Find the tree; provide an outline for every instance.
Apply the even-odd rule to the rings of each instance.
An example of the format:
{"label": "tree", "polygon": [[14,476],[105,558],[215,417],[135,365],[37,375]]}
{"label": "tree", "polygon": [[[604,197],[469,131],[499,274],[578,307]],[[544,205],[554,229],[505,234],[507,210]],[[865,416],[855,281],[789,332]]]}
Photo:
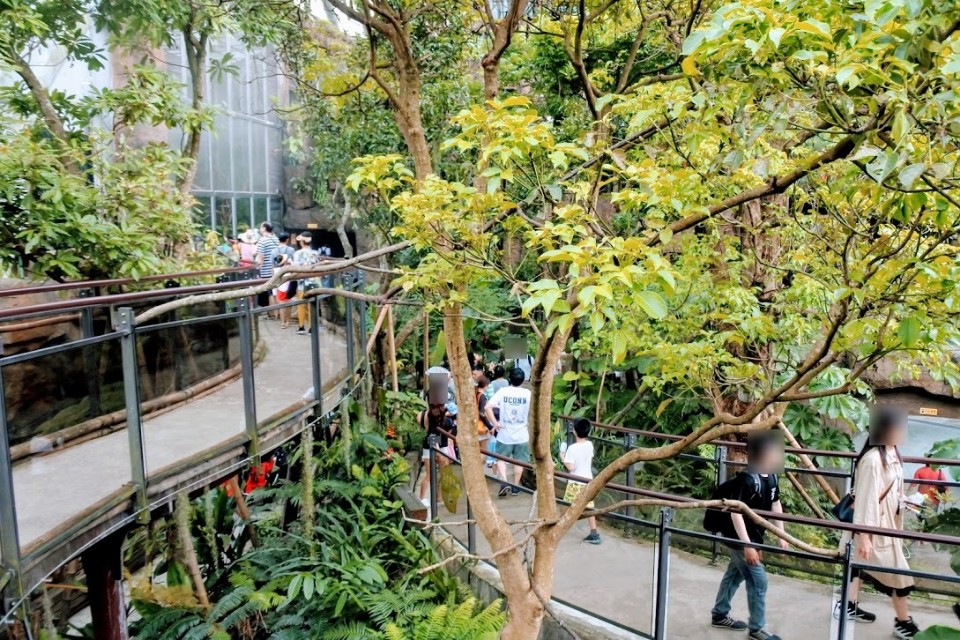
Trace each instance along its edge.
{"label": "tree", "polygon": [[299,2],[252,2],[241,0],[226,2],[207,0],[98,0],[96,19],[98,26],[110,32],[118,46],[149,54],[149,48],[169,47],[182,38],[189,77],[188,93],[192,111],[191,117],[183,119],[181,126],[186,137],[180,150],[182,156],[190,161],[177,180],[180,192],[190,193],[195,178],[203,128],[209,125],[211,116],[205,105],[204,86],[208,75],[236,74],[231,52],[227,52],[218,58],[209,58],[212,40],[223,34],[233,33],[249,46],[262,46],[295,37],[300,25],[302,8]]}
{"label": "tree", "polygon": [[[471,108],[456,119],[462,130],[446,148],[472,157],[489,180],[485,190],[406,168],[402,157],[362,158],[350,182],[355,188],[379,194],[401,218],[396,232],[421,252],[422,260],[401,281],[443,313],[447,352],[460,397],[472,397],[462,313],[466,284],[477,278],[496,278],[523,299],[523,311],[540,338],[532,379],[531,440],[537,486],[533,566],[525,567],[520,548],[488,493],[476,435],[468,428],[459,437],[466,488],[480,527],[497,557],[511,614],[503,638],[536,638],[552,588],[555,546],[607,482],[634,462],[666,458],[721,436],[778,426],[787,403],[849,393],[866,367],[891,353],[946,368],[958,307],[953,293],[959,272],[953,238],[960,229],[956,192],[956,102],[950,99],[960,70],[959,23],[947,2],[885,3],[852,15],[842,4],[753,0],[723,6],[705,18],[682,44],[683,81],[636,82],[609,106],[609,122],[622,127],[626,137],[617,143],[605,135],[563,143],[524,98],[514,97]],[[642,357],[644,383],[653,393],[683,388],[705,399],[713,414],[674,444],[631,450],[600,471],[567,511],[557,513],[550,435],[551,400],[557,362],[563,351],[607,353],[613,366]],[[522,233],[531,268],[515,268],[501,252],[504,232]],[[842,382],[826,387],[820,382],[842,365]],[[462,402],[461,420],[473,424],[476,407]]]}
{"label": "tree", "polygon": [[90,9],[85,2],[41,3],[10,3],[0,11],[3,28],[0,37],[0,60],[15,71],[20,81],[0,91],[7,118],[0,127],[0,212],[0,236],[3,240],[0,262],[11,271],[60,280],[87,277],[134,277],[169,269],[184,258],[173,251],[190,240],[190,196],[175,191],[170,177],[182,174],[183,164],[163,145],[150,145],[134,151],[114,132],[97,124],[109,120],[177,126],[187,115],[180,106],[179,93],[172,80],[152,67],[134,66],[126,87],[96,91],[85,97],[70,96],[44,86],[31,65],[31,56],[42,49],[56,47],[64,51],[69,61],[96,69],[102,66],[103,54],[87,36],[86,13]]}

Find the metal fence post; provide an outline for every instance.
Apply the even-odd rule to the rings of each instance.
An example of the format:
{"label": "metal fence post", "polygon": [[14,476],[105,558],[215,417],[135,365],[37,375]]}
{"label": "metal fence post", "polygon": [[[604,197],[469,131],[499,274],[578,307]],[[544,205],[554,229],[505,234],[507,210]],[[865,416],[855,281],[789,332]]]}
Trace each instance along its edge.
{"label": "metal fence post", "polygon": [[123,378],[129,452],[131,471],[131,478],[135,491],[135,511],[138,515],[138,522],[145,523],[149,521],[149,515],[146,491],[147,485],[146,459],[141,410],[139,370],[137,355],[135,317],[134,310],[128,306],[118,309]]}
{"label": "metal fence post", "polygon": [[[715,484],[714,488],[715,494],[721,483],[721,469],[724,469],[723,473],[725,475],[724,458],[724,448],[720,446],[714,446]],[[711,565],[716,565],[718,561],[719,551],[718,540],[712,541],[712,550]]]}
{"label": "metal fence post", "polygon": [[427,442],[429,450],[429,457],[428,461],[430,474],[429,485],[429,494],[430,520],[436,519],[438,502],[438,472],[437,449],[439,438],[436,434],[432,434],[427,437]]}
{"label": "metal fence post", "polygon": [[[628,487],[635,487],[635,464],[631,464],[626,468],[625,475],[625,482]],[[627,433],[624,437],[626,450],[629,451],[635,448],[636,440],[635,434],[631,433]],[[634,506],[627,506],[625,510],[626,516],[631,518],[634,516],[635,510]]]}
{"label": "metal fence post", "polygon": [[21,562],[18,525],[16,515],[15,499],[12,475],[12,461],[10,453],[5,387],[3,381],[2,369],[0,365],[0,560],[4,566],[12,572],[15,589],[15,595],[19,598],[23,596],[23,585],[21,571]]}
{"label": "metal fence post", "polygon": [[568,420],[565,422],[566,428],[566,442],[568,447],[575,442],[575,434],[572,420]]}
{"label": "metal fence post", "polygon": [[[101,399],[99,379],[96,355],[91,346],[83,348],[84,372],[87,384],[87,392],[89,400],[88,409],[88,415],[91,419],[99,416],[101,412]],[[80,313],[80,326],[82,338],[92,338],[95,334],[93,307],[84,307]],[[94,291],[90,289],[81,289],[77,295],[81,298],[94,297]]]}
{"label": "metal fence post", "polygon": [[472,508],[469,497],[466,502],[467,510],[467,518],[468,522],[467,527],[467,545],[468,553],[472,555],[476,555],[476,525],[473,521],[474,517]]}
{"label": "metal fence post", "polygon": [[259,453],[259,439],[257,417],[254,372],[254,335],[252,323],[253,318],[249,298],[245,297],[239,300],[239,310],[244,314],[239,317],[240,327],[241,367],[245,415],[245,428],[250,441],[250,451],[252,456],[256,457]]}
{"label": "metal fence post", "polygon": [[668,528],[672,520],[673,514],[672,509],[665,508],[661,510],[661,517],[658,530],[658,541],[656,557],[657,561],[656,566],[657,574],[655,578],[654,640],[665,640],[667,636],[667,625],[670,555],[670,532]]}
{"label": "metal fence post", "polygon": [[727,458],[726,446],[717,446],[717,486],[718,486],[727,480],[727,470],[725,462]]}
{"label": "metal fence post", "polygon": [[849,598],[849,589],[852,576],[851,558],[852,554],[852,541],[848,541],[845,547],[842,568],[842,582],[840,592],[840,615],[838,621],[838,640],[845,640],[846,629],[848,621],[846,613],[847,609],[847,602]]}
{"label": "metal fence post", "polygon": [[310,335],[311,339],[312,374],[314,391],[314,398],[316,403],[316,416],[323,416],[323,396],[322,361],[320,351],[321,347],[320,332],[320,307],[321,301],[320,296],[313,296],[309,301],[308,313],[310,313],[311,323]]}

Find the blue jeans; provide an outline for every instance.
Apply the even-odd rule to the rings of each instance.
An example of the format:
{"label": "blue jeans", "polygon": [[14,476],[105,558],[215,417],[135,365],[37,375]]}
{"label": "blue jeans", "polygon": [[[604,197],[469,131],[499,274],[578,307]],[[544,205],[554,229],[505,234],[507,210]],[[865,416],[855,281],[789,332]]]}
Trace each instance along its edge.
{"label": "blue jeans", "polygon": [[765,625],[765,598],[768,582],[767,574],[762,564],[754,565],[747,564],[742,548],[727,547],[731,557],[730,562],[719,586],[715,605],[712,611],[712,615],[718,617],[724,617],[728,615],[731,609],[731,602],[741,583],[745,581],[749,612],[749,619],[748,626],[750,631],[762,630]]}

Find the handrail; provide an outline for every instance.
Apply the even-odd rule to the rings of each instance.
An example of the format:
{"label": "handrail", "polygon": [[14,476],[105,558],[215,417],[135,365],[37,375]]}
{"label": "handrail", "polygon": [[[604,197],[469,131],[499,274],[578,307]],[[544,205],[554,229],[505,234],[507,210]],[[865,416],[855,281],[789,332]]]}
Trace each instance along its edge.
{"label": "handrail", "polygon": [[0,289],[0,298],[39,293],[73,290],[93,289],[113,286],[169,280],[176,280],[191,277],[200,277],[246,271],[252,268],[248,266],[232,266],[221,268],[197,271],[147,275],[137,279],[131,278],[121,278],[65,282],[14,288]]}
{"label": "handrail", "polygon": [[[597,421],[589,420],[592,425],[607,430],[649,438],[676,441],[682,440],[685,436],[655,432],[614,425]],[[848,459],[856,459],[859,453],[846,451],[833,451],[816,449],[785,447],[784,453],[801,454],[817,457],[830,457]],[[907,456],[903,456],[903,461],[910,463],[927,463],[942,466],[960,466],[960,460]],[[740,448],[746,448],[746,443],[728,440],[715,440],[708,443],[713,445]],[[565,414],[557,417],[563,420],[573,420],[578,418]]]}
{"label": "handrail", "polygon": [[[46,315],[95,307],[140,302],[229,289],[241,289],[266,282],[265,277],[231,282],[159,289],[137,292],[104,295],[56,301],[15,308],[0,310],[0,321]],[[337,271],[324,272],[321,277],[331,276],[337,273],[341,273],[349,267],[344,267]]]}
{"label": "handrail", "polygon": [[[758,510],[753,510],[766,519],[850,532],[900,538],[933,543],[960,546],[960,536],[954,536],[865,526],[833,520],[827,520],[799,515]],[[604,488],[620,492],[643,497],[681,502],[695,502],[699,500],[688,496],[682,496],[614,483],[607,483]],[[533,464],[492,452],[486,452],[486,455],[507,463],[533,470]],[[555,468],[554,475],[559,478],[581,482],[590,480]],[[445,430],[439,428],[436,430],[446,437],[456,441],[456,436]],[[436,451],[441,455],[445,455],[438,447]]]}

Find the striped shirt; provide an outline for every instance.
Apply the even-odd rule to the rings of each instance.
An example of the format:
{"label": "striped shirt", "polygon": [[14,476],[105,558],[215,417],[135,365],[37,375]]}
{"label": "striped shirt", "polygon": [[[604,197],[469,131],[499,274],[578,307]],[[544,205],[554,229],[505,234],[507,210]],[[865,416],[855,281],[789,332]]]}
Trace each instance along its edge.
{"label": "striped shirt", "polygon": [[270,278],[273,274],[275,266],[274,263],[274,258],[277,254],[279,247],[279,243],[274,235],[262,235],[257,243],[257,255],[263,257],[259,267],[259,274],[261,278]]}

